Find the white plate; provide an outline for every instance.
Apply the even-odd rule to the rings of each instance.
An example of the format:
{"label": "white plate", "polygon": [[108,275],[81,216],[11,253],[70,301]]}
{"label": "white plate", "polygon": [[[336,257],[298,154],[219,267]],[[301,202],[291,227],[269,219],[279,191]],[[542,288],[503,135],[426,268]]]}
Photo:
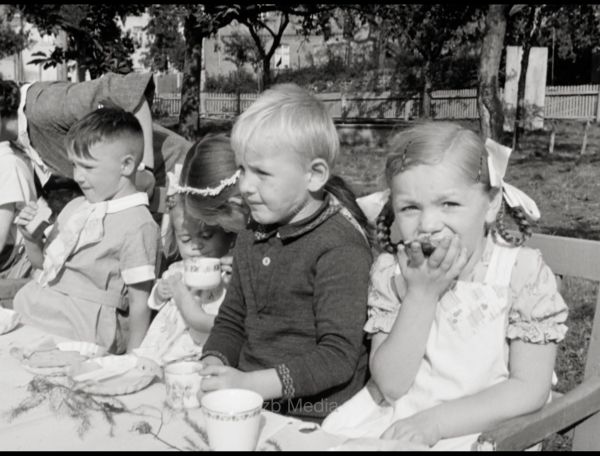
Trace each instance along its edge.
{"label": "white plate", "polygon": [[86,358],[93,358],[106,353],[106,349],[98,345],[89,342],[77,341],[68,341],[57,343],[53,349],[49,340],[47,340],[36,349],[36,347],[22,348],[15,348],[13,354],[20,360],[23,367],[28,371],[37,375],[65,375],[72,364],[50,367],[42,367],[32,366],[27,363],[27,358],[33,353],[37,351],[51,351],[55,350],[66,351],[74,351],[79,353]]}
{"label": "white plate", "polygon": [[161,371],[160,367],[157,363],[150,359],[133,355],[110,355],[93,359],[76,364],[69,369],[68,374],[73,381],[74,387],[92,394],[109,395],[117,395],[133,393],[142,389],[149,385],[156,377],[160,377]]}

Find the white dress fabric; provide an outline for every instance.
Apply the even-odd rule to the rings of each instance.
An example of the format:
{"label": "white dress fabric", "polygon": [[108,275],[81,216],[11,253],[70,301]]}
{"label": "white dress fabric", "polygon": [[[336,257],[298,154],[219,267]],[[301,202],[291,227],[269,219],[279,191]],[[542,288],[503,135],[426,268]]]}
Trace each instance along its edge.
{"label": "white dress fabric", "polygon": [[[453,289],[446,293],[439,302],[426,346],[425,354],[411,388],[393,404],[377,404],[365,388],[327,417],[321,426],[328,432],[354,437],[378,437],[394,422],[444,402],[474,394],[508,378],[508,345],[506,336],[509,310],[509,285],[512,269],[519,249],[495,244],[484,282],[458,281]],[[436,450],[469,450],[477,438],[478,433],[442,440],[431,449]]]}
{"label": "white dress fabric", "polygon": [[[157,304],[155,298],[156,286],[155,284],[148,301],[148,307],[159,311],[153,320],[141,344],[135,351],[137,355],[151,358],[160,365],[180,359],[202,354],[202,345],[195,343],[190,334],[186,323],[172,298],[164,303]],[[201,296],[203,310],[210,315],[217,315],[219,307],[225,296],[225,288],[220,287],[214,290],[204,290]],[[170,265],[163,275],[163,280],[177,273],[183,274],[183,261],[179,261]]]}

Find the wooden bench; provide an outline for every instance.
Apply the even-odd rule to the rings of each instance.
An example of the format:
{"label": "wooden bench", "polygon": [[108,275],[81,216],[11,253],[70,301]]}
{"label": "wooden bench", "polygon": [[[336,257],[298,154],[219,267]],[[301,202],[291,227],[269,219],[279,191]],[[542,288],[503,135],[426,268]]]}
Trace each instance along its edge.
{"label": "wooden bench", "polygon": [[[478,439],[478,449],[502,451],[522,450],[540,442],[554,434],[566,431],[573,431],[572,451],[600,450],[600,313],[598,309],[600,302],[600,293],[596,287],[596,307],[585,367],[584,378],[581,384],[557,398],[537,412],[511,419],[486,432],[482,433]],[[600,281],[600,241],[595,241],[538,234],[534,234],[526,244],[541,251],[545,261],[556,275],[582,278],[596,282]]]}

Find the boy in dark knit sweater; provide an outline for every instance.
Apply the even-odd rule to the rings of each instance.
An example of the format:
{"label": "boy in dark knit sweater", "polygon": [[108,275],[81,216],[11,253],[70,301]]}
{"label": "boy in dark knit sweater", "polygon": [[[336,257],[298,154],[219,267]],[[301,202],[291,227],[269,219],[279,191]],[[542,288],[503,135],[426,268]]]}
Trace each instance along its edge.
{"label": "boy in dark knit sweater", "polygon": [[364,225],[365,218],[347,188],[341,179],[332,177],[330,173],[339,150],[339,141],[334,124],[324,105],[308,92],[292,83],[267,89],[237,120],[232,130],[232,144],[241,173],[239,184],[241,195],[251,214],[250,224],[238,236],[234,254],[232,279],[210,335],[203,348],[204,373],[203,392],[232,387],[251,389],[261,394],[272,411],[318,422],[358,391],[367,381],[368,351],[362,327],[365,323],[369,271],[372,259]]}

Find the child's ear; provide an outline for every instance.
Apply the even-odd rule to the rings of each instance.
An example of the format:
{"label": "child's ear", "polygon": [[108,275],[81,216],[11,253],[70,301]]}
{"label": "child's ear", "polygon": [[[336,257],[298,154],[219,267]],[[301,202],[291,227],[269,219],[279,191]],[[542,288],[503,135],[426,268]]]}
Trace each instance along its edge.
{"label": "child's ear", "polygon": [[490,202],[489,208],[487,210],[485,219],[487,224],[491,224],[495,222],[496,218],[501,206],[503,198],[503,194],[502,189],[496,189],[495,193]]}
{"label": "child's ear", "polygon": [[121,174],[124,176],[128,177],[134,174],[135,174],[137,166],[136,165],[135,160],[133,156],[129,154],[127,154],[121,158]]}
{"label": "child's ear", "polygon": [[320,158],[316,158],[311,161],[309,169],[308,178],[308,190],[311,192],[315,192],[320,191],[324,187],[328,180],[330,176],[330,171],[328,163],[324,159]]}

